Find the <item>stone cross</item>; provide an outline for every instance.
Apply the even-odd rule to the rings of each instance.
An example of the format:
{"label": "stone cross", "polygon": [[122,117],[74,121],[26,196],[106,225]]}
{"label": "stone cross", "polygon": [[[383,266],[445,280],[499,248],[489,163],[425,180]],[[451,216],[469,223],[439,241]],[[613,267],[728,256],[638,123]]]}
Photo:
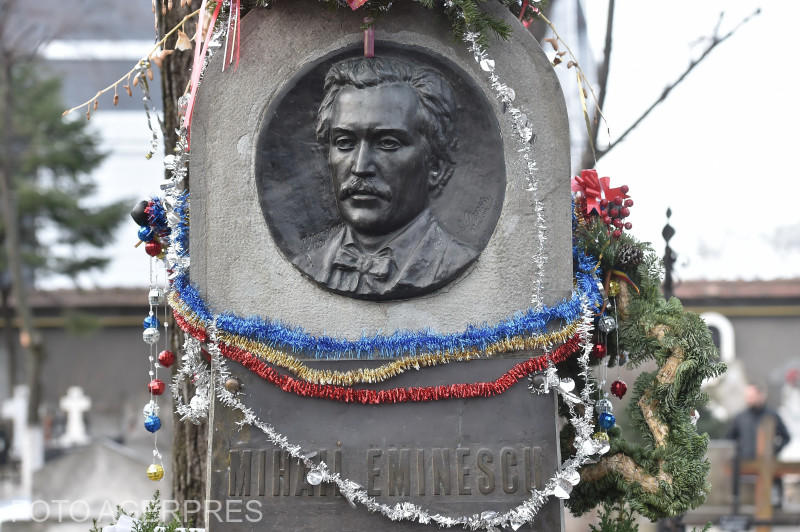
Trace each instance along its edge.
{"label": "stone cross", "polygon": [[62,397],[59,404],[60,408],[67,413],[67,421],[64,435],[60,439],[60,444],[65,447],[77,445],[85,445],[90,441],[83,418],[83,413],[89,410],[91,406],[91,399],[85,395],[81,387],[77,386],[73,386],[68,389],[66,396]]}
{"label": "stone cross", "polygon": [[29,394],[27,386],[19,385],[14,388],[13,396],[2,403],[2,417],[6,419],[11,419],[13,424],[13,438],[10,455],[12,458],[21,459],[25,438],[25,434],[27,422],[28,398]]}

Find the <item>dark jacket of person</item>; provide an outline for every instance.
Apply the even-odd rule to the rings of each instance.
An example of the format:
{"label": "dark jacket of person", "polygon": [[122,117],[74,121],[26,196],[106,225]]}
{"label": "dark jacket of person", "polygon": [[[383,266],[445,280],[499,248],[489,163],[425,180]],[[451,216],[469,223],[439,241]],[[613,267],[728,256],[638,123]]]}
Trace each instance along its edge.
{"label": "dark jacket of person", "polygon": [[757,435],[759,426],[765,416],[772,416],[775,420],[775,437],[773,443],[773,451],[776,456],[789,442],[790,436],[788,431],[777,412],[764,406],[759,407],[751,407],[738,414],[733,420],[731,427],[726,438],[737,440],[738,457],[743,460],[751,460],[756,458]]}

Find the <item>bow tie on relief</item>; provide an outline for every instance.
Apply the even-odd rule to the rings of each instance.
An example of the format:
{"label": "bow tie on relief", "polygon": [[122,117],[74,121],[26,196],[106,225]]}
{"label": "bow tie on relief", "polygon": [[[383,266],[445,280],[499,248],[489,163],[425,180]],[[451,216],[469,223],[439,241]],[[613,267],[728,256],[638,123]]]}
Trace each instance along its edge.
{"label": "bow tie on relief", "polygon": [[392,250],[388,248],[384,248],[377,252],[372,254],[363,251],[353,244],[347,244],[337,250],[336,254],[333,260],[333,265],[339,269],[358,272],[361,275],[367,275],[381,281],[388,279],[393,262],[393,255]]}

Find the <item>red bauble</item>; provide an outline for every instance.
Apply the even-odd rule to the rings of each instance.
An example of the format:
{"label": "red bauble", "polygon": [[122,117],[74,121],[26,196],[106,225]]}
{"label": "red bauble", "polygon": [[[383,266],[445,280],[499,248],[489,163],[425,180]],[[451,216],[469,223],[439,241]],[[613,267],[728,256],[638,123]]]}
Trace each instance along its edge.
{"label": "red bauble", "polygon": [[627,207],[623,207],[620,209],[620,213],[622,217],[626,217],[630,215],[630,209]]}
{"label": "red bauble", "polygon": [[168,368],[174,363],[176,358],[174,353],[169,350],[164,350],[159,353],[158,357],[158,361],[161,366]]}
{"label": "red bauble", "polygon": [[612,236],[615,238],[620,238],[622,234],[622,231],[619,229],[615,229],[617,230],[613,231]]}
{"label": "red bauble", "polygon": [[592,356],[596,359],[602,359],[606,354],[606,347],[602,344],[596,344],[593,349],[592,352]]}
{"label": "red bauble", "polygon": [[621,399],[625,394],[627,390],[627,386],[624,381],[619,380],[615,380],[611,385],[610,389],[611,393]]}
{"label": "red bauble", "polygon": [[159,379],[152,379],[148,385],[148,389],[151,394],[156,395],[161,395],[165,390],[165,383]]}
{"label": "red bauble", "polygon": [[145,247],[145,252],[150,256],[154,257],[160,254],[162,250],[162,247],[160,243],[154,240],[147,243]]}
{"label": "red bauble", "polygon": [[634,205],[634,201],[631,199],[626,199],[624,203],[625,208],[626,207],[630,207]]}

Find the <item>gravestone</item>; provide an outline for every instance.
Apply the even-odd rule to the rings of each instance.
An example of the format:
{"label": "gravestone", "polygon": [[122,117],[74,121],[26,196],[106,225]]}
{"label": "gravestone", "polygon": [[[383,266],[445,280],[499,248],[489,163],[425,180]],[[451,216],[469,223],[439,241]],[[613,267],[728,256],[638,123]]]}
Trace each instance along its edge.
{"label": "gravestone", "polygon": [[[537,254],[537,218],[513,128],[483,71],[463,44],[453,37],[445,15],[412,2],[395,4],[376,24],[375,60],[362,64],[362,12],[324,10],[312,0],[299,0],[248,13],[242,21],[241,60],[237,72],[221,72],[221,52],[211,59],[198,95],[191,131],[192,208],[191,215],[192,279],[213,311],[267,317],[300,326],[308,333],[349,338],[428,328],[444,334],[461,331],[471,324],[495,323],[531,306],[534,279],[540,275],[543,303],[554,304],[569,296],[572,286],[569,138],[563,95],[549,62],[533,38],[499,3],[484,6],[515,29],[509,41],[494,40],[489,50],[499,75],[516,91],[516,104],[524,107],[534,130],[539,198],[543,204],[545,272],[538,272],[531,258]],[[441,515],[462,516],[484,511],[506,512],[529,497],[529,490],[542,487],[560,464],[555,397],[530,395],[523,380],[498,397],[380,405],[347,404],[287,394],[229,360],[228,369],[242,384],[242,400],[259,418],[388,505],[409,500]],[[254,427],[237,428],[238,414],[216,402],[211,411],[208,527],[211,532],[256,530],[319,531],[423,530],[424,525],[390,520],[359,507],[353,510],[331,485],[310,486],[304,468],[275,447]],[[405,373],[381,384],[358,385],[371,389],[492,381],[533,353],[525,352]],[[562,530],[562,507],[552,498],[540,511],[530,530]],[[346,371],[382,362],[347,359],[320,362],[305,352],[295,355],[314,368]],[[414,160],[422,136],[435,157]],[[384,164],[387,154],[412,154],[390,167]],[[385,77],[402,80],[377,85],[360,78]],[[437,123],[423,131],[409,126],[432,119]]]}
{"label": "gravestone", "polygon": [[65,433],[59,438],[59,444],[64,447],[68,447],[87,444],[90,440],[84,421],[84,413],[91,408],[91,399],[85,395],[82,388],[78,386],[72,386],[68,388],[66,395],[62,397],[59,403],[60,408],[67,413],[67,419]]}

